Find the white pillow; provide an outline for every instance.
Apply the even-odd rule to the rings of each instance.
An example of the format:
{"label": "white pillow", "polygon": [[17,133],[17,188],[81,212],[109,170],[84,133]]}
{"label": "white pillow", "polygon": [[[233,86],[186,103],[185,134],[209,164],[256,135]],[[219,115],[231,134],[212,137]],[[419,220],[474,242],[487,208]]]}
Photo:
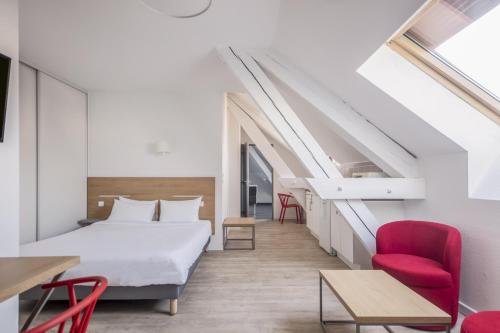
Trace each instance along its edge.
{"label": "white pillow", "polygon": [[172,201],[160,200],[160,217],[159,222],[192,222],[199,221],[199,209],[201,205],[201,197],[192,200]]}
{"label": "white pillow", "polygon": [[113,207],[110,216],[108,217],[108,221],[116,221],[139,222],[151,222],[155,213],[156,201],[152,203],[146,203],[142,204],[136,203],[131,203],[123,200],[119,200],[115,199]]}

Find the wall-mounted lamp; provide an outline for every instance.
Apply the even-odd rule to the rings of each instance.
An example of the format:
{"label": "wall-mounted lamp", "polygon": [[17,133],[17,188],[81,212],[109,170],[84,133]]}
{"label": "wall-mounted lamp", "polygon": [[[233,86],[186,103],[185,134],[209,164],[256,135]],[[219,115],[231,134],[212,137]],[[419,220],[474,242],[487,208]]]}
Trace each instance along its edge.
{"label": "wall-mounted lamp", "polygon": [[155,149],[157,154],[163,155],[167,154],[171,152],[171,148],[169,144],[166,140],[161,140],[156,143],[156,145]]}
{"label": "wall-mounted lamp", "polygon": [[141,1],[148,7],[162,14],[170,16],[176,18],[184,19],[196,17],[206,12],[211,7],[213,0],[146,0]]}

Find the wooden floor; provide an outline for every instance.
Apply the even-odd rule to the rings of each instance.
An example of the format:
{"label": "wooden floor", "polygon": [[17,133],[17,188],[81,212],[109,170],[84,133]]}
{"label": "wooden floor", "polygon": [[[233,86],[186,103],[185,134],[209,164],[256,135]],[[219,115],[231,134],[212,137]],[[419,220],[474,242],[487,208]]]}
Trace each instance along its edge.
{"label": "wooden floor", "polygon": [[[160,333],[227,332],[322,332],[319,324],[318,303],[318,269],[348,269],[340,260],[325,253],[305,226],[292,223],[281,225],[276,222],[258,222],[256,230],[257,241],[255,251],[213,251],[205,254],[179,301],[179,307],[177,316],[168,316],[168,301],[144,301],[100,302],[97,306],[88,332],[118,333],[131,332]],[[350,317],[327,289],[324,293],[325,307],[325,316],[348,319]],[[42,320],[64,308],[64,303],[50,303],[38,321]],[[333,327],[329,332],[354,332],[352,325]],[[366,327],[361,332],[385,332],[383,328]],[[26,317],[26,309],[31,303],[22,303],[21,320]],[[395,332],[414,332],[405,328],[396,328]],[[231,236],[242,236],[242,231],[236,231]],[[458,326],[454,331],[459,332]]]}

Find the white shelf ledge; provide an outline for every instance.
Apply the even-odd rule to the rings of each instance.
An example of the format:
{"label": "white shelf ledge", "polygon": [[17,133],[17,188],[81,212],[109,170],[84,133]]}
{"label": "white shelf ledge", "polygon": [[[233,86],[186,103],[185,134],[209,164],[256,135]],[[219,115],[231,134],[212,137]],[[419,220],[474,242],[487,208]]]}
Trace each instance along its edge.
{"label": "white shelf ledge", "polygon": [[329,179],[307,178],[305,180],[313,191],[320,197],[325,200],[352,199],[360,199],[365,200],[370,199],[374,200],[379,199],[425,199],[426,193],[425,180],[421,178],[341,178]]}

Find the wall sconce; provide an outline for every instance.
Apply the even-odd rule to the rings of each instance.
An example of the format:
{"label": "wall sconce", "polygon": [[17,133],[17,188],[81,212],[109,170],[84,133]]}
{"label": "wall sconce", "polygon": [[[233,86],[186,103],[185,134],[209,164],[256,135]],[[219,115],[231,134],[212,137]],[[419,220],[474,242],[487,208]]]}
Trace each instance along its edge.
{"label": "wall sconce", "polygon": [[158,12],[175,18],[179,18],[183,19],[196,17],[206,12],[211,7],[213,0],[189,0],[191,1],[183,0],[142,0],[143,4],[152,9]]}
{"label": "wall sconce", "polygon": [[161,155],[165,155],[171,152],[171,148],[169,144],[166,140],[161,140],[156,143],[155,149],[157,154]]}

